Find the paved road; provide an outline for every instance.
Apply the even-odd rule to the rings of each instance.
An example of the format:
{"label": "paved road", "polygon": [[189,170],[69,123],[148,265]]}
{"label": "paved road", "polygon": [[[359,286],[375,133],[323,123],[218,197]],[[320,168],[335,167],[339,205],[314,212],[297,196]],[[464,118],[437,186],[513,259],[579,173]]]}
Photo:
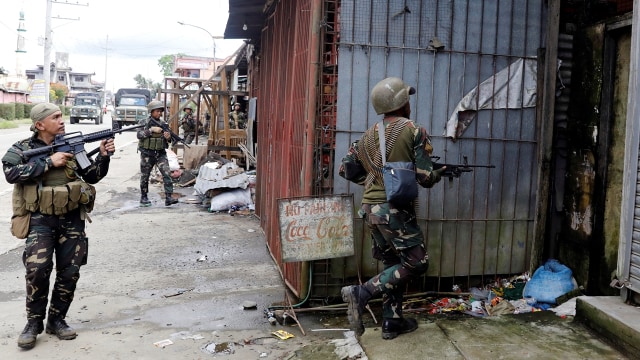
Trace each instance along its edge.
{"label": "paved road", "polygon": [[[284,300],[285,288],[278,271],[266,249],[265,242],[256,217],[210,213],[202,205],[187,203],[186,199],[194,198],[192,188],[176,188],[181,197],[178,205],[165,207],[160,182],[151,183],[149,196],[154,206],[147,208],[138,207],[139,160],[133,134],[123,134],[116,138],[117,151],[113,157],[109,174],[96,186],[98,195],[95,210],[91,213],[92,223],[87,223],[87,233],[90,240],[88,264],[82,268],[79,284],[67,321],[79,331],[79,337],[72,341],[61,341],[50,335],[40,334],[35,348],[27,352],[17,349],[16,340],[25,323],[24,304],[24,271],[21,261],[22,242],[9,235],[8,222],[10,215],[10,185],[3,182],[0,204],[3,238],[0,259],[0,344],[0,359],[32,358],[53,359],[194,359],[211,358],[216,351],[232,347],[235,353],[224,358],[231,359],[282,359],[297,358],[295,352],[310,344],[326,345],[333,338],[343,339],[342,331],[311,333],[312,328],[336,327],[331,320],[309,317],[305,318],[308,336],[303,336],[297,328],[270,325],[262,313],[266,307]],[[296,337],[282,342],[270,333],[277,329],[285,329]],[[100,126],[79,124],[80,131],[89,132],[108,127],[106,122]],[[319,359],[334,359],[332,344]],[[244,301],[257,302],[255,310],[245,310],[242,305]],[[25,129],[11,130],[16,139],[25,137]],[[173,343],[163,348],[153,344],[165,340]],[[66,131],[76,131],[73,124]]]}

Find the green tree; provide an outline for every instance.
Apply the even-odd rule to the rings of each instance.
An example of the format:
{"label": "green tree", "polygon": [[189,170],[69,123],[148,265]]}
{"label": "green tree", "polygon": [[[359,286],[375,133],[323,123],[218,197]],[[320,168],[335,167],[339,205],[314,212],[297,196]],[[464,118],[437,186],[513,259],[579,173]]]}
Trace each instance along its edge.
{"label": "green tree", "polygon": [[146,79],[145,77],[140,74],[138,74],[134,77],[134,81],[135,81],[137,85],[135,86],[138,88],[149,88],[149,83],[152,82],[150,79]]}
{"label": "green tree", "polygon": [[63,104],[66,97],[69,91],[68,87],[65,85],[57,83],[51,83],[50,86],[50,101],[55,103],[58,104]]}
{"label": "green tree", "polygon": [[140,74],[139,74],[134,77],[134,82],[135,80],[137,84],[136,87],[139,88],[143,88],[151,90],[151,94],[152,98],[155,98],[158,91],[162,88],[162,84],[158,82],[153,82],[153,80],[149,78],[145,78]]}
{"label": "green tree", "polygon": [[164,76],[171,76],[174,72],[174,62],[176,57],[186,56],[182,53],[179,53],[174,55],[171,54],[162,56],[158,61],[158,65],[160,68]]}

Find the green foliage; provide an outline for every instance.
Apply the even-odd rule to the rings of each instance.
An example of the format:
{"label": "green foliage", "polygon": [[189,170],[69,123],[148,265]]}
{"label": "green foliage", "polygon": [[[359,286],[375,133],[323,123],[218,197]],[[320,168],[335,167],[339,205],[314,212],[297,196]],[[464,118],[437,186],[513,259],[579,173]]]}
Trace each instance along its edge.
{"label": "green foliage", "polygon": [[19,126],[17,122],[0,119],[0,129],[5,129],[16,128]]}
{"label": "green foliage", "polygon": [[25,116],[25,104],[23,103],[15,103],[15,115],[16,119],[22,119],[29,116]]}
{"label": "green foliage", "polygon": [[69,91],[68,87],[62,84],[55,83],[51,83],[50,86],[50,101],[53,103],[58,104],[62,104],[64,101]]}
{"label": "green foliage", "polygon": [[158,61],[158,65],[162,71],[163,75],[166,76],[170,76],[173,74],[174,70],[174,66],[175,58],[178,57],[184,56],[186,54],[179,53],[178,54],[172,55],[165,55],[161,57]]}
{"label": "green foliage", "polygon": [[37,104],[31,103],[27,104],[24,104],[24,118],[30,120],[30,115],[32,108]]}
{"label": "green foliage", "polygon": [[[5,121],[18,122],[22,121],[29,122],[31,121],[30,117],[31,109],[38,104],[32,103],[27,103],[29,104],[13,102],[13,103],[0,104],[0,119]],[[59,105],[64,115],[70,115],[70,108],[63,105]],[[10,126],[4,125],[4,127],[0,126],[0,128],[10,128],[14,126]]]}
{"label": "green foliage", "polygon": [[152,80],[146,78],[140,74],[138,74],[133,78],[137,85],[135,86],[138,88],[148,88],[148,83]]}
{"label": "green foliage", "polygon": [[149,89],[151,92],[151,99],[155,98],[158,92],[162,87],[163,86],[159,83],[154,83],[152,79],[148,78],[144,78],[141,74],[139,74],[134,77],[134,82],[135,80],[137,84],[136,88],[142,88]]}
{"label": "green foliage", "polygon": [[0,119],[8,120],[12,120],[16,119],[15,112],[15,107],[14,103],[6,103],[4,104],[0,104]]}

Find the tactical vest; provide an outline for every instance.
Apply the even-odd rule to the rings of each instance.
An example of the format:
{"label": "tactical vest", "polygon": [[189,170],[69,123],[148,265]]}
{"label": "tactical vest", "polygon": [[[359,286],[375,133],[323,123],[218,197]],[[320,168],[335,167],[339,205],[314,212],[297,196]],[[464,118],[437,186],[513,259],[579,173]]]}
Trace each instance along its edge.
{"label": "tactical vest", "polygon": [[194,132],[195,132],[195,122],[192,116],[185,116],[183,119],[182,125],[182,129],[183,129],[185,133]]}
{"label": "tactical vest", "polygon": [[46,215],[63,215],[83,205],[86,212],[88,213],[92,211],[94,205],[96,192],[95,187],[88,183],[77,177],[74,170],[75,166],[75,159],[68,162],[66,167],[52,168],[47,171],[39,183],[23,184],[14,184],[12,200],[14,216],[21,216],[31,212],[39,212]]}
{"label": "tactical vest", "polygon": [[[168,148],[168,144],[163,135],[163,132],[159,133],[151,133],[151,136],[143,139],[139,139],[139,147],[143,149],[152,150],[163,150]],[[150,125],[147,124],[147,131]]]}

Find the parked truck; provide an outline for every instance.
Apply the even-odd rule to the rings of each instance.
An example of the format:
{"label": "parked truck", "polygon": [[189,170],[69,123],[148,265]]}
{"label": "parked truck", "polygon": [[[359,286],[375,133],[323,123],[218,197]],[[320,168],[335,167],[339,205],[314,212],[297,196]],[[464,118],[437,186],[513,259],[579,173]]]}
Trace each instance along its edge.
{"label": "parked truck", "polygon": [[73,105],[70,111],[70,123],[75,124],[82,120],[91,120],[97,125],[103,123],[103,113],[101,105],[102,101],[101,95],[98,93],[88,93],[78,93],[75,97]]}
{"label": "parked truck", "polygon": [[147,118],[148,113],[147,106],[151,99],[151,93],[149,89],[129,88],[122,88],[117,91],[115,95],[115,113],[113,119],[121,126],[137,124],[141,120]]}

